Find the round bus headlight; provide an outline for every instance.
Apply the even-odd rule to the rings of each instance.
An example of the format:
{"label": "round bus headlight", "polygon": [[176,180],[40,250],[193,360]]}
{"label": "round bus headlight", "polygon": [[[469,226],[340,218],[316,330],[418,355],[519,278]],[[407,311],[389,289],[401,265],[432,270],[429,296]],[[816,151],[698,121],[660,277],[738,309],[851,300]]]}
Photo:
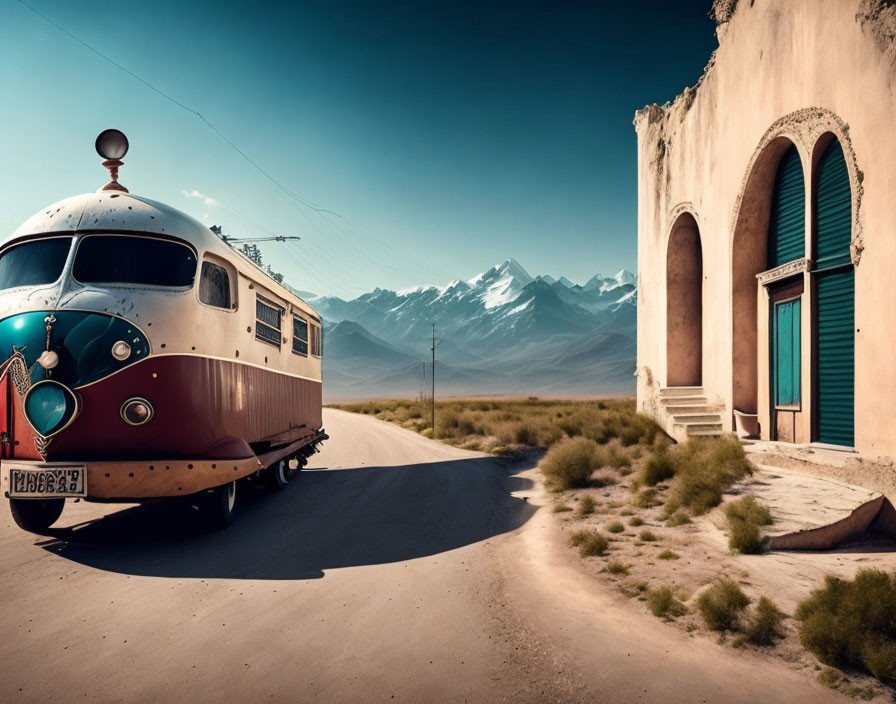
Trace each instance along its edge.
{"label": "round bus headlight", "polygon": [[126,423],[133,426],[139,426],[148,422],[152,419],[154,412],[152,405],[149,401],[143,398],[135,397],[125,401],[122,405],[120,413],[122,420]]}
{"label": "round bus headlight", "polygon": [[126,341],[117,341],[112,348],[111,353],[114,358],[120,361],[128,359],[131,354],[131,347]]}

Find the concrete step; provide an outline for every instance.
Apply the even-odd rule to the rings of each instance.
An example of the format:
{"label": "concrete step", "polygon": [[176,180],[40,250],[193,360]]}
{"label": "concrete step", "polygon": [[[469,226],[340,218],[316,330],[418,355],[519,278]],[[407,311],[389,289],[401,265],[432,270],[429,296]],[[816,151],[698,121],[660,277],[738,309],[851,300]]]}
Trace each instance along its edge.
{"label": "concrete step", "polygon": [[722,404],[696,403],[681,404],[677,403],[673,405],[663,405],[663,408],[667,414],[672,415],[696,413],[714,413],[719,416],[724,407]]}
{"label": "concrete step", "polygon": [[691,431],[690,429],[687,433],[688,437],[717,437],[720,435],[724,434],[724,433],[720,426],[718,429],[710,430],[697,430]]}
{"label": "concrete step", "polygon": [[691,405],[696,404],[700,405],[709,403],[708,398],[702,395],[690,395],[686,396],[677,396],[662,398],[660,398],[660,403],[664,405]]}
{"label": "concrete step", "polygon": [[680,413],[672,415],[673,422],[685,424],[704,423],[716,423],[721,424],[721,420],[720,413],[706,412]]}
{"label": "concrete step", "polygon": [[673,424],[684,431],[690,436],[697,434],[719,434],[723,432],[722,422],[684,422]]}
{"label": "concrete step", "polygon": [[703,396],[703,388],[694,386],[679,386],[677,387],[665,387],[660,389],[660,399],[685,396]]}

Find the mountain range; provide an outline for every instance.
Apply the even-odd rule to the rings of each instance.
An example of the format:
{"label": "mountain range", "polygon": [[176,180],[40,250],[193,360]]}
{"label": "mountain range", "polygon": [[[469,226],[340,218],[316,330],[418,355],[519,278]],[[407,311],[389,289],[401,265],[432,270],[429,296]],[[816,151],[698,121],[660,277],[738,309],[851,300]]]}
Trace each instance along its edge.
{"label": "mountain range", "polygon": [[612,277],[594,276],[581,286],[563,277],[531,276],[517,261],[510,259],[467,281],[456,280],[443,287],[424,286],[398,291],[379,288],[348,301],[334,296],[303,295],[324,318],[324,399],[417,396],[431,384],[431,340],[435,323],[436,347],[436,393],[449,395],[476,394],[550,395],[625,394],[634,393],[636,306],[636,277],[624,269]]}

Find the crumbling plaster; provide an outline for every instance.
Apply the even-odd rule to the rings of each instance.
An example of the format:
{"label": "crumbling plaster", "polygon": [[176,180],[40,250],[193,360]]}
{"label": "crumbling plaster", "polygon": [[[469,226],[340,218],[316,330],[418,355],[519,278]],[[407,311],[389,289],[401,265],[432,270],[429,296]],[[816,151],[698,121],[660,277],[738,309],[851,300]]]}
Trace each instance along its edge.
{"label": "crumbling plaster", "polygon": [[[896,89],[893,85],[896,32],[896,11],[891,0],[740,0],[716,0],[711,15],[717,20],[720,44],[696,85],[664,105],[650,105],[637,112],[634,122],[638,138],[639,325],[638,344],[638,401],[640,409],[657,415],[656,394],[666,381],[666,248],[673,223],[682,212],[690,212],[698,223],[702,245],[704,278],[703,387],[710,399],[724,404],[726,427],[730,427],[733,404],[733,243],[739,220],[764,217],[754,203],[746,213],[744,196],[751,176],[773,180],[774,165],[758,168],[774,148],[782,151],[785,138],[795,144],[802,158],[807,192],[807,257],[811,257],[811,203],[813,167],[821,152],[819,139],[831,132],[843,145],[852,186],[853,206],[852,254],[856,269],[856,447],[867,456],[896,456],[896,430],[887,419],[896,417],[896,369],[890,354],[896,347],[896,301],[891,282],[896,256],[896,238],[889,232],[896,219],[896,130],[892,129],[896,108]],[[767,358],[758,360],[760,384],[767,384]],[[767,389],[760,388],[758,404],[767,403]],[[760,325],[768,310],[755,312]],[[809,367],[805,391],[811,396]],[[805,433],[811,432],[807,414]]]}

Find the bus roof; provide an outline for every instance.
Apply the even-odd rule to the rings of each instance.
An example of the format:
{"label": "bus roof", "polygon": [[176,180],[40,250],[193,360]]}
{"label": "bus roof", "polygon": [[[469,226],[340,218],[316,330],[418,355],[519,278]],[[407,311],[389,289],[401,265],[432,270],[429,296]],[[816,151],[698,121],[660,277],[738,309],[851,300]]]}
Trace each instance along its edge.
{"label": "bus roof", "polygon": [[1,243],[0,247],[19,239],[32,237],[36,235],[95,231],[100,232],[145,233],[176,237],[192,245],[200,255],[208,251],[230,261],[235,264],[247,264],[264,277],[264,285],[287,299],[297,298],[308,306],[300,297],[272,278],[262,269],[240,252],[227,244],[206,226],[185,213],[163,203],[125,192],[101,190],[96,192],[73,196],[49,205],[28,219]]}

